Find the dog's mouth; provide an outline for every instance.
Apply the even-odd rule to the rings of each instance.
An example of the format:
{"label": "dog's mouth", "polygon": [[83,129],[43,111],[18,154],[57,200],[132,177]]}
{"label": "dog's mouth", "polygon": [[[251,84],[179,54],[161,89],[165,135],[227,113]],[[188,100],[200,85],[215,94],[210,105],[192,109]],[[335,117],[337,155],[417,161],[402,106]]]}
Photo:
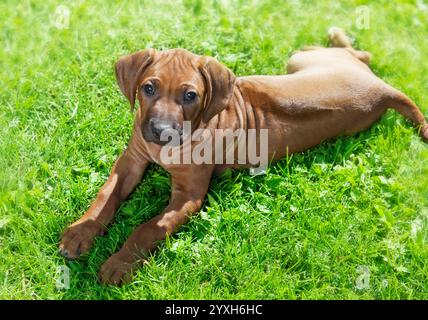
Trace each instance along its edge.
{"label": "dog's mouth", "polygon": [[142,130],[143,136],[146,141],[154,143],[158,145],[165,146],[163,145],[178,146],[183,143],[183,131],[180,125],[176,122],[161,120],[154,120],[152,119],[142,126]]}

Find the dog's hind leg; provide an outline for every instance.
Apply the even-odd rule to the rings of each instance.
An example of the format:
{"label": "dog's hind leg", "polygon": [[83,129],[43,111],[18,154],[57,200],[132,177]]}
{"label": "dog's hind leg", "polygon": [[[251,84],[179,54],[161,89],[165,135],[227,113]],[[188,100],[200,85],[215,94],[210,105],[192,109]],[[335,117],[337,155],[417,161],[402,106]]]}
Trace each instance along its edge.
{"label": "dog's hind leg", "polygon": [[368,51],[361,51],[357,50],[352,47],[352,43],[350,39],[343,30],[337,27],[331,27],[328,32],[328,35],[331,47],[344,48],[346,49],[353,55],[358,59],[368,65],[370,63],[371,55]]}
{"label": "dog's hind leg", "polygon": [[328,31],[328,35],[331,47],[348,48],[352,48],[352,44],[350,39],[346,34],[343,29],[336,27],[331,27]]}

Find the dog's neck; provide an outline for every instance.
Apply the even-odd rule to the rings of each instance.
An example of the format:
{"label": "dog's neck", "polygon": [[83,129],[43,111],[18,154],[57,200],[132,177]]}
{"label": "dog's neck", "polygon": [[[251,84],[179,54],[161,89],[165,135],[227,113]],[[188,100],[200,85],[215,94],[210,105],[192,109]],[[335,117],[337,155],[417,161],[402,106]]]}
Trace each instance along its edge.
{"label": "dog's neck", "polygon": [[[244,77],[239,77],[236,81],[232,98],[227,109],[220,113],[218,127],[224,128],[243,129],[259,129],[265,127],[265,120],[260,114],[260,110],[264,110],[265,113],[274,113],[276,108],[278,105],[278,97],[272,96],[269,87],[269,83],[262,78]],[[281,103],[287,103],[288,99],[284,96],[280,96]],[[230,118],[235,119],[234,123],[230,123]],[[233,113],[233,117],[229,116]]]}

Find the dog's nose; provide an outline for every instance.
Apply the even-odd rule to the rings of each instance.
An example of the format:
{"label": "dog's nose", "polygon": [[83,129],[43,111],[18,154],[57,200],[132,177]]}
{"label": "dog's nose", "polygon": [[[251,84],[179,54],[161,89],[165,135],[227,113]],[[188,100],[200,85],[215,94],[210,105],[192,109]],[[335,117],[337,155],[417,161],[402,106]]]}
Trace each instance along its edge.
{"label": "dog's nose", "polygon": [[158,140],[162,139],[161,138],[162,133],[164,132],[165,137],[169,140],[172,135],[176,134],[181,135],[178,124],[174,121],[155,119],[151,119],[150,122],[150,129],[154,137]]}

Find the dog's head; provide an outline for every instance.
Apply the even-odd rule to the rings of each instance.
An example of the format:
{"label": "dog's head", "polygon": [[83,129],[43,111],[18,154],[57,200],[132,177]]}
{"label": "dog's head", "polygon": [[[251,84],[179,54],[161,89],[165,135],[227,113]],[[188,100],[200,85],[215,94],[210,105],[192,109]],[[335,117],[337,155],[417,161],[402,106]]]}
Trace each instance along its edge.
{"label": "dog's head", "polygon": [[195,55],[183,49],[177,49],[162,51],[156,51],[152,49],[148,49],[120,58],[115,67],[117,81],[122,92],[128,99],[133,111],[136,96],[143,111],[141,129],[145,140],[161,145],[168,144],[168,140],[163,138],[171,131],[179,134],[182,143],[183,121],[191,121],[193,130],[202,121],[206,123],[226,107],[232,95],[235,78],[232,72],[213,58]]}

